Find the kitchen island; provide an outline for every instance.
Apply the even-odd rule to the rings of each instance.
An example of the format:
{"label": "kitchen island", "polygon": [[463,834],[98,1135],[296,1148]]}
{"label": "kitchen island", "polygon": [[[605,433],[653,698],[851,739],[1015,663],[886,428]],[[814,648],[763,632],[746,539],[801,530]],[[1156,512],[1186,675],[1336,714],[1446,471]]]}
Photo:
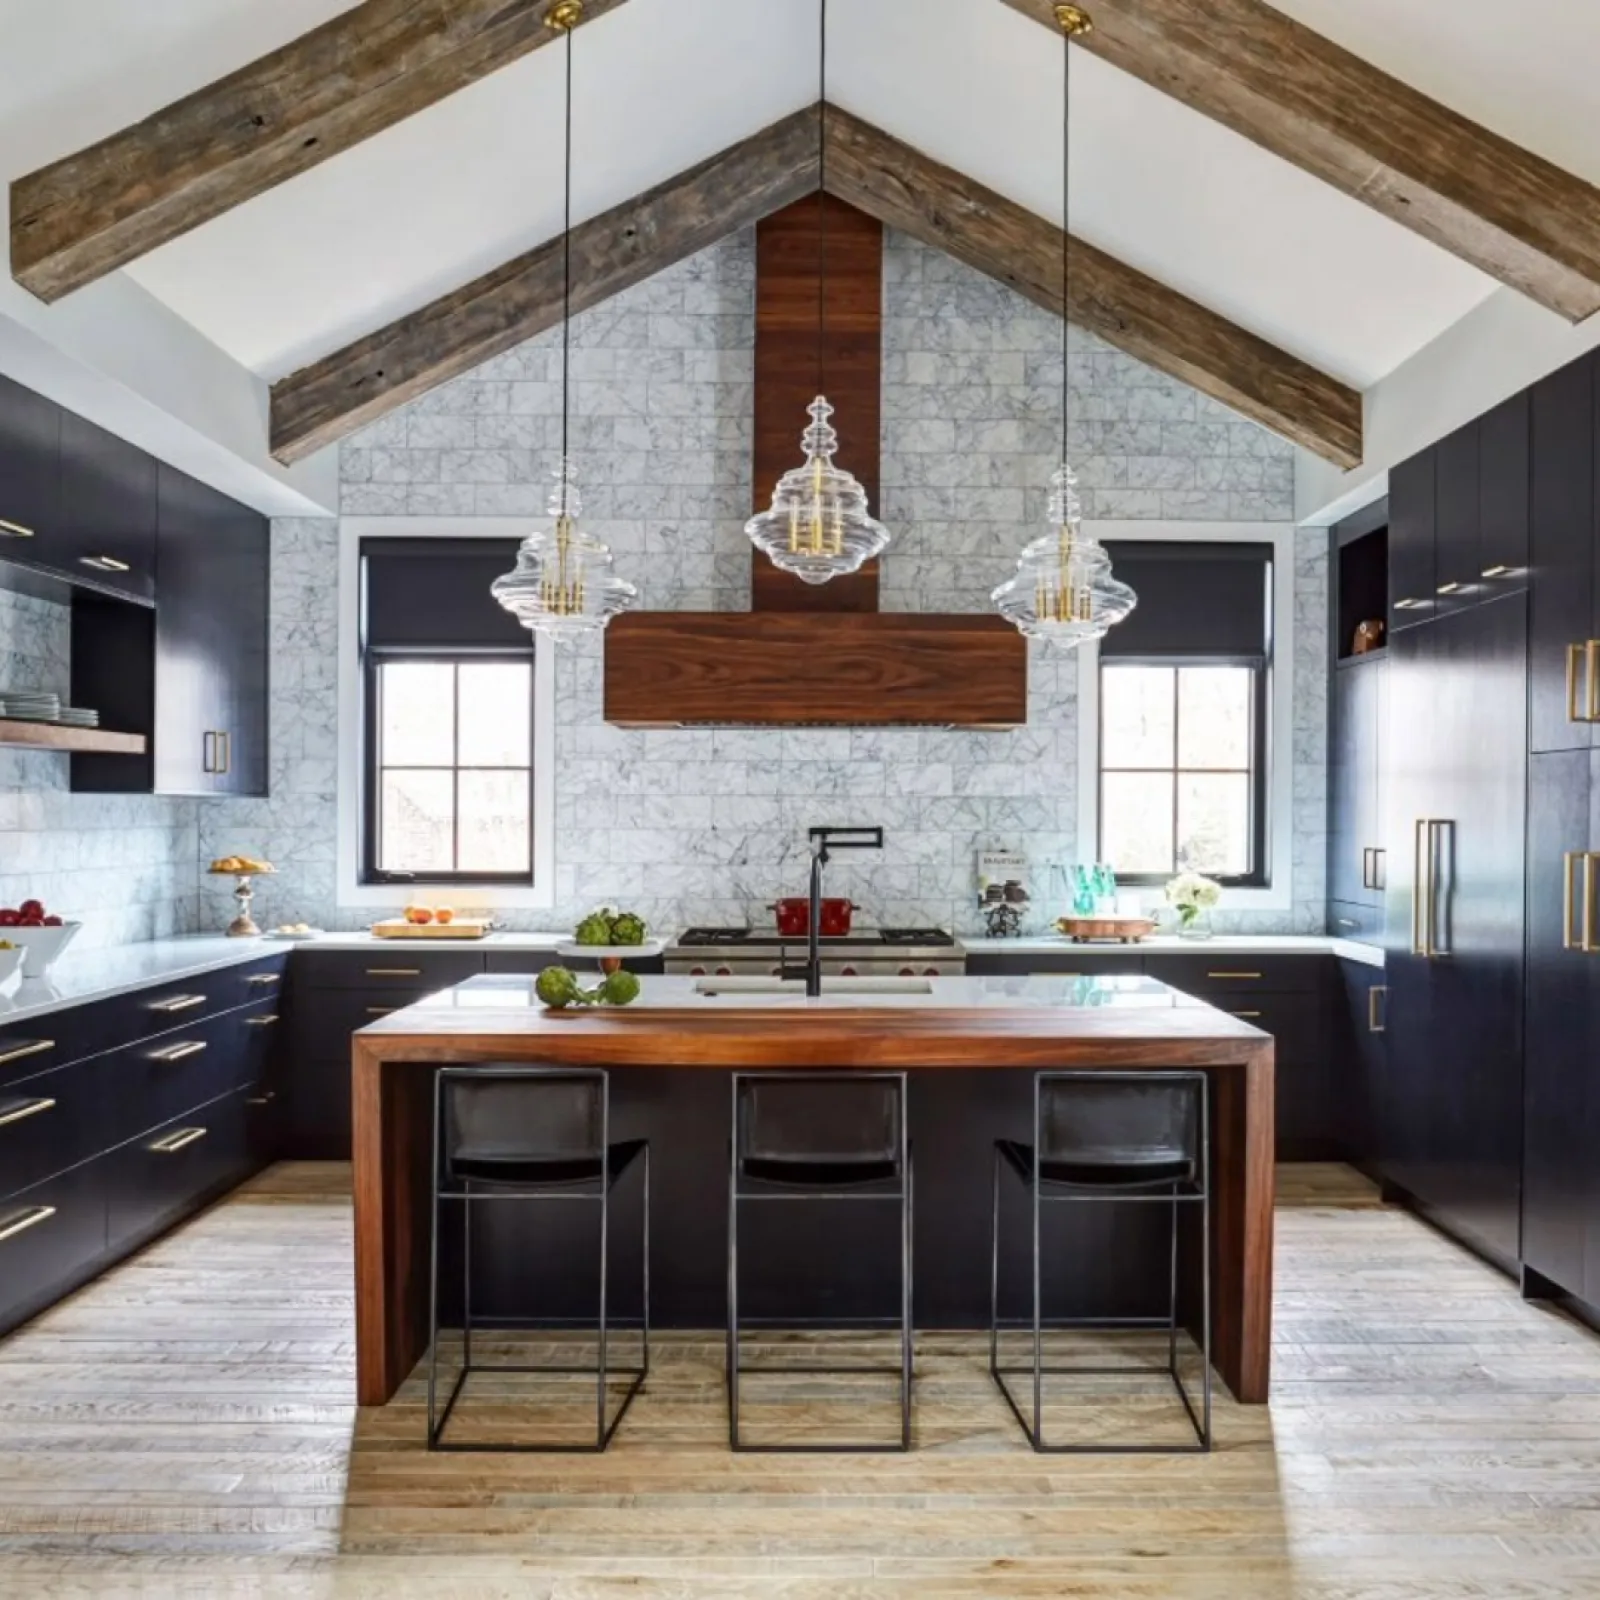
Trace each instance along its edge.
{"label": "kitchen island", "polygon": [[[443,1064],[535,1062],[611,1069],[613,1138],[649,1137],[657,1175],[656,1228],[652,1243],[653,1320],[664,1325],[715,1327],[722,1323],[730,1070],[872,1068],[908,1071],[910,1131],[917,1184],[916,1321],[919,1327],[984,1327],[989,1294],[989,1192],[994,1138],[1030,1138],[1033,1072],[1043,1069],[1205,1069],[1211,1081],[1213,1349],[1218,1374],[1241,1403],[1268,1399],[1272,1270],[1274,1062],[1272,1037],[1222,1011],[1145,977],[933,978],[902,993],[704,994],[700,979],[647,976],[638,1002],[624,1009],[549,1012],[538,1003],[530,976],[477,977],[377,1020],[353,1036],[357,1377],[360,1404],[386,1404],[426,1352],[432,1071]],[[1052,1258],[1077,1311],[1139,1315],[1166,1287],[1154,1207],[1068,1207],[1091,1214]],[[496,1241],[475,1231],[475,1264],[504,1322],[579,1320],[592,1296],[592,1241],[564,1255],[548,1229]],[[831,1294],[824,1311],[841,1323],[866,1315],[874,1291],[891,1278],[864,1237],[843,1250],[812,1239],[774,1238],[763,1255],[766,1293],[776,1308],[791,1289],[803,1312]],[[1002,1282],[1022,1293],[1020,1264],[1002,1260]]]}

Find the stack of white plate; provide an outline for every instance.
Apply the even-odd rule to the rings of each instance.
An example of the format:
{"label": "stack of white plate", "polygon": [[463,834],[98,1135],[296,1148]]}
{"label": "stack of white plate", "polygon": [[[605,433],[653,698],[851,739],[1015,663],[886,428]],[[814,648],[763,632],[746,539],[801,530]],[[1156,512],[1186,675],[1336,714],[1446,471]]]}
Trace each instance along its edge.
{"label": "stack of white plate", "polygon": [[8,689],[0,690],[0,714],[10,720],[52,722],[59,721],[62,707],[59,696],[54,694]]}
{"label": "stack of white plate", "polygon": [[61,724],[71,727],[94,728],[99,727],[100,715],[96,710],[63,706],[60,710],[58,719]]}

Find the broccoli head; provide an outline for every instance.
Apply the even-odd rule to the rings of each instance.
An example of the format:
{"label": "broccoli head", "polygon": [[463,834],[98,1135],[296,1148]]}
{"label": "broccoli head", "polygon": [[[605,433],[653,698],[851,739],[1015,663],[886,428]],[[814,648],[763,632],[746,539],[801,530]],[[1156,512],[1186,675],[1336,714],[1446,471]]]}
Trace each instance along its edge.
{"label": "broccoli head", "polygon": [[641,945],[645,940],[647,928],[643,918],[633,913],[624,912],[612,919],[610,926],[610,938],[613,945]]}
{"label": "broccoli head", "polygon": [[604,1003],[616,1006],[624,1006],[636,999],[640,992],[640,981],[636,975],[625,970],[619,969],[606,975],[599,987],[598,994]]}
{"label": "broccoli head", "polygon": [[611,942],[611,918],[607,910],[599,910],[582,919],[574,933],[577,944],[588,946],[605,946]]}
{"label": "broccoli head", "polygon": [[540,1000],[548,1007],[554,1009],[563,1009],[575,1004],[584,1004],[584,994],[575,976],[570,970],[563,967],[551,966],[541,971],[536,980],[536,992]]}

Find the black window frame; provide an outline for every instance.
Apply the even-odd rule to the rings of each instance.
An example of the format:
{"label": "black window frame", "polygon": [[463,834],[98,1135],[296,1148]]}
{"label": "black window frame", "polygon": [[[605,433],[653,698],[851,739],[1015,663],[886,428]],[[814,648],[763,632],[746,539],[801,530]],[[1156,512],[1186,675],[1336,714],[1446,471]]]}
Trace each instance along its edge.
{"label": "black window frame", "polygon": [[[367,648],[362,657],[363,754],[362,763],[360,878],[361,886],[474,887],[531,888],[536,885],[539,817],[537,813],[538,777],[537,725],[538,721],[537,658],[533,650],[431,648],[427,649]],[[528,770],[529,864],[526,873],[482,872],[447,872],[407,873],[386,871],[377,865],[381,796],[381,667],[406,662],[448,663],[454,666],[500,662],[525,665],[529,674],[529,757]],[[459,855],[459,713],[460,677],[457,669],[453,756],[457,758],[448,769],[456,775],[454,854]],[[517,770],[469,768],[465,770]]]}
{"label": "black window frame", "polygon": [[[1177,864],[1178,774],[1197,770],[1176,764],[1181,743],[1179,673],[1184,668],[1242,668],[1254,671],[1251,741],[1250,831],[1251,867],[1243,874],[1205,873],[1225,889],[1265,889],[1271,887],[1273,851],[1271,789],[1274,674],[1272,658],[1217,653],[1182,656],[1120,656],[1099,660],[1096,768],[1096,859],[1105,860],[1105,758],[1104,673],[1119,668],[1157,668],[1173,670],[1174,716],[1173,766],[1169,768],[1113,768],[1113,772],[1138,771],[1153,772],[1170,771],[1173,775],[1173,826],[1174,865],[1170,871],[1152,873],[1116,872],[1117,884],[1129,887],[1163,887],[1175,874],[1189,869]],[[1211,769],[1232,772],[1235,768]]]}

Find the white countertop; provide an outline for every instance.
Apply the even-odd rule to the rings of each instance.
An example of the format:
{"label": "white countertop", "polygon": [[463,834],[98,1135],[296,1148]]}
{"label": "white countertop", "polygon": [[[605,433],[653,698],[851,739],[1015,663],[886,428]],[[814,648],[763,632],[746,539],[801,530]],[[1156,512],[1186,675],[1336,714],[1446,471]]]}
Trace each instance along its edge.
{"label": "white countertop", "polygon": [[1205,941],[1185,939],[1172,935],[1154,935],[1129,946],[1110,943],[1078,944],[1057,933],[1048,935],[1016,938],[963,937],[960,942],[969,953],[985,955],[1071,955],[1087,957],[1141,954],[1204,956],[1208,953],[1242,955],[1331,955],[1381,967],[1384,963],[1383,947],[1324,935],[1217,935]]}

